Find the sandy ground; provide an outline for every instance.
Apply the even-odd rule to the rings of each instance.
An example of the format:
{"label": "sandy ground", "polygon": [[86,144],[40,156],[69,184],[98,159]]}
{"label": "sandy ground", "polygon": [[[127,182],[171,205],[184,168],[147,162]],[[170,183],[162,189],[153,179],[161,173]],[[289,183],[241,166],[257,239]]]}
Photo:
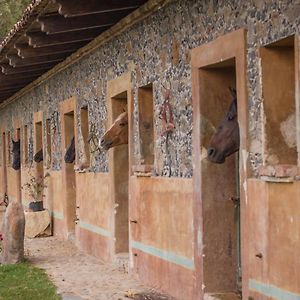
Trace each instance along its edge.
{"label": "sandy ground", "polygon": [[127,273],[124,269],[110,264],[106,264],[95,258],[79,251],[72,242],[58,240],[54,237],[47,237],[47,238],[25,239],[25,253],[26,257],[30,262],[46,271],[57,288],[59,294],[65,299],[113,300],[129,300],[128,296],[131,292],[139,294],[131,299],[171,299],[167,296],[159,295],[153,290],[148,289],[132,276]]}

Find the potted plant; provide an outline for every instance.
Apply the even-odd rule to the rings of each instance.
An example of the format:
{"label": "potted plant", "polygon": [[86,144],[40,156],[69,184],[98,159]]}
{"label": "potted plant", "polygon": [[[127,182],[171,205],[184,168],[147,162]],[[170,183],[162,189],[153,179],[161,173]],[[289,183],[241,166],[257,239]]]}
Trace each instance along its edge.
{"label": "potted plant", "polygon": [[22,187],[22,189],[26,190],[27,194],[31,198],[31,202],[29,204],[29,208],[30,210],[35,212],[44,210],[43,205],[43,197],[45,197],[44,193],[44,189],[47,187],[46,180],[50,175],[48,172],[43,176],[34,177],[30,172],[29,175],[29,181],[25,183]]}

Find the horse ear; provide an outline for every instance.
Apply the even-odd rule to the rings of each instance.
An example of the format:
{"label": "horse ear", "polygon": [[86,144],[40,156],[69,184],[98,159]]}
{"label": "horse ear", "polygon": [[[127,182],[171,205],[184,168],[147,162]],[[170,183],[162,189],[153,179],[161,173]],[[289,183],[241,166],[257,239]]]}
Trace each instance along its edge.
{"label": "horse ear", "polygon": [[231,87],[229,87],[229,90],[234,100],[237,96],[237,93],[235,88]]}
{"label": "horse ear", "polygon": [[231,102],[228,113],[227,114],[227,119],[229,120],[233,120],[237,115],[237,103],[236,90],[233,88],[229,87],[229,89],[232,95],[233,99]]}
{"label": "horse ear", "polygon": [[230,106],[230,107],[228,115],[228,120],[233,120],[237,115],[237,99],[235,98],[232,102]]}

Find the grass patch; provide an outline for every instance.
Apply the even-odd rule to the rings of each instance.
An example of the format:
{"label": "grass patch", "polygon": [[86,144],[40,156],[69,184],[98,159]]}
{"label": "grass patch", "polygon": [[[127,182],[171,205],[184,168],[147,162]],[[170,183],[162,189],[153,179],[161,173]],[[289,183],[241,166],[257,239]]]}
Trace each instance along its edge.
{"label": "grass patch", "polygon": [[48,278],[44,271],[31,265],[27,263],[20,263],[22,264],[10,265],[0,265],[0,300],[56,300],[61,299],[57,294],[55,287]]}

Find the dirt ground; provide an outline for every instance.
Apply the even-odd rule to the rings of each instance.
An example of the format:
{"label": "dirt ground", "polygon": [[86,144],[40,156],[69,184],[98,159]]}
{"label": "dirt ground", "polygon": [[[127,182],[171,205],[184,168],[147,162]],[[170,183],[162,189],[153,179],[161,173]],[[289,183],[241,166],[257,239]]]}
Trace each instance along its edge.
{"label": "dirt ground", "polygon": [[66,300],[77,300],[81,299],[98,300],[123,300],[127,299],[148,300],[169,300],[172,298],[160,294],[153,290],[148,289],[135,278],[127,273],[124,269],[110,264],[106,264],[95,258],[79,251],[72,242],[58,240],[54,237],[25,239],[25,254],[28,261],[45,270],[57,288],[59,294]]}

